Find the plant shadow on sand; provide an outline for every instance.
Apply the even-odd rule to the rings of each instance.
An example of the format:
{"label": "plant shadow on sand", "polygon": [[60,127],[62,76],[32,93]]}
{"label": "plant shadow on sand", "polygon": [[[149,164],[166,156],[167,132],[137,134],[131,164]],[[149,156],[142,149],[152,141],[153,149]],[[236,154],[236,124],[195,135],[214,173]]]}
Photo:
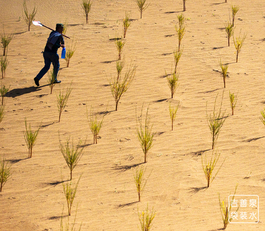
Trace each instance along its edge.
{"label": "plant shadow on sand", "polygon": [[244,142],[250,142],[255,141],[260,139],[265,138],[265,136],[261,136],[261,137],[252,138],[241,141]]}
{"label": "plant shadow on sand", "polygon": [[47,219],[51,220],[55,220],[60,219],[64,217],[68,217],[68,215],[61,215],[59,216],[52,216]]}
{"label": "plant shadow on sand", "polygon": [[200,156],[205,152],[212,150],[210,149],[204,149],[206,150],[201,150],[189,153],[192,155],[196,156]]}
{"label": "plant shadow on sand", "polygon": [[59,180],[51,182],[50,183],[46,183],[46,185],[57,186],[59,184],[61,184],[70,180],[63,180],[57,181]]}
{"label": "plant shadow on sand", "polygon": [[26,158],[14,159],[6,160],[8,161],[12,164],[18,163],[18,162],[29,159],[27,156]]}
{"label": "plant shadow on sand", "polygon": [[24,88],[11,89],[13,90],[7,92],[5,96],[8,97],[10,97],[15,98],[15,97],[30,93],[40,91],[41,89],[42,88],[49,85],[50,84],[45,85],[38,87],[33,86]]}
{"label": "plant shadow on sand", "polygon": [[128,170],[132,168],[134,168],[140,165],[144,164],[144,162],[135,164],[127,165],[117,165],[117,164],[112,168],[115,170],[122,171],[123,172]]}
{"label": "plant shadow on sand", "polygon": [[201,187],[191,187],[190,189],[190,193],[197,193],[203,190],[206,190],[208,188],[205,186]]}
{"label": "plant shadow on sand", "polygon": [[137,203],[139,201],[136,201],[128,203],[118,205],[117,207],[119,208],[123,208],[127,206],[129,206]]}

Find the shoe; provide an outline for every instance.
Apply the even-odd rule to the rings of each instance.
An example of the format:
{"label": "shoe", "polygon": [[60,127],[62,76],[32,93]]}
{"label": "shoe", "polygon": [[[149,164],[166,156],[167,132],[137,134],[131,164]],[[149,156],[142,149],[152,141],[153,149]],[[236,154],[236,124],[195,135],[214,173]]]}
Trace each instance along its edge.
{"label": "shoe", "polygon": [[57,80],[55,80],[54,83],[61,83],[61,81]]}
{"label": "shoe", "polygon": [[39,86],[39,81],[35,76],[34,80],[36,85]]}

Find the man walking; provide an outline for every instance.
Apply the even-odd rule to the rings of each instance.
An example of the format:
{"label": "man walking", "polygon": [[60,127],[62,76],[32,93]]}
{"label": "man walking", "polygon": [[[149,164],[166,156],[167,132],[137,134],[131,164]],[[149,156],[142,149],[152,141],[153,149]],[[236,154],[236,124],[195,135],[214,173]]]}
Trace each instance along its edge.
{"label": "man walking", "polygon": [[39,86],[39,82],[42,77],[47,73],[50,67],[51,63],[53,64],[54,82],[55,83],[59,83],[62,81],[57,80],[57,76],[59,69],[60,66],[59,61],[59,57],[57,53],[58,48],[63,47],[64,47],[64,40],[62,35],[63,29],[63,24],[59,23],[57,24],[56,25],[56,31],[52,31],[50,34],[48,39],[43,53],[44,61],[45,65],[34,79],[36,85]]}

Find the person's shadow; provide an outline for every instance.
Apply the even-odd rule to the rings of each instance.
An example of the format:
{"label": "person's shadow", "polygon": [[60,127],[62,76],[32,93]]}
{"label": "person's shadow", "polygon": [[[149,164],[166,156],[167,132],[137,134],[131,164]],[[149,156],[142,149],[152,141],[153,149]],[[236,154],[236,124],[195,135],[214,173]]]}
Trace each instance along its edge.
{"label": "person's shadow", "polygon": [[33,92],[35,92],[40,91],[42,87],[48,86],[50,84],[48,84],[38,87],[33,86],[24,88],[20,88],[14,89],[11,90],[6,93],[5,97],[10,97],[14,98],[18,96],[19,96]]}

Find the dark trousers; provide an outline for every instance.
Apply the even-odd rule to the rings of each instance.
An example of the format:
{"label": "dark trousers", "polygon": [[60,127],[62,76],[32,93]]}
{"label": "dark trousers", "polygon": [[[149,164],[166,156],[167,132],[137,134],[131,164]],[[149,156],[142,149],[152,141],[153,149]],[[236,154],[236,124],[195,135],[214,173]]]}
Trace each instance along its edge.
{"label": "dark trousers", "polygon": [[45,65],[41,70],[36,77],[36,79],[40,80],[48,71],[52,62],[53,66],[53,68],[55,79],[56,80],[57,80],[57,76],[59,69],[60,66],[59,61],[59,57],[57,53],[47,52],[43,52],[44,62]]}

